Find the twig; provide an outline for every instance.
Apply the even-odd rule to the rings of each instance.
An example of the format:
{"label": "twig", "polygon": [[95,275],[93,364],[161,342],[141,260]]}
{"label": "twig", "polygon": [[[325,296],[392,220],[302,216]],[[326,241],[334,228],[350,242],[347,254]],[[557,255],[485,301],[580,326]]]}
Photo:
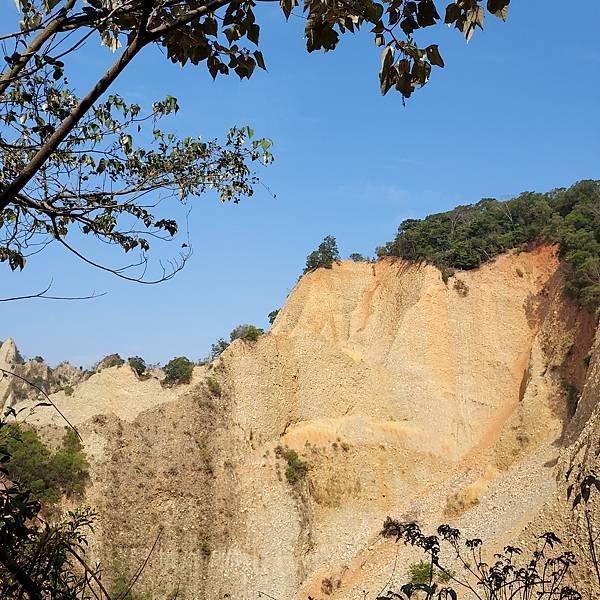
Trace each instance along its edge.
{"label": "twig", "polygon": [[47,292],[51,289],[53,282],[51,280],[47,287],[43,290],[39,292],[12,297],[0,298],[0,302],[7,302],[28,299],[38,299],[61,300],[71,301],[76,300],[83,300],[92,299],[106,295],[107,292],[96,293],[94,290],[90,295],[82,296],[59,296],[47,295]]}
{"label": "twig", "polygon": [[376,594],[376,598],[380,597],[383,593],[389,586],[395,574],[397,566],[398,556],[399,551],[400,550],[396,549],[394,564],[391,574],[388,580],[382,589]]}
{"label": "twig", "polygon": [[154,550],[158,543],[163,531],[163,527],[161,527],[153,544],[146,558],[136,573],[131,580],[126,590],[118,596],[115,600],[124,600],[128,595],[141,575],[145,568]]}
{"label": "twig", "polygon": [[108,600],[111,600],[111,597],[104,587],[100,580],[97,576],[93,569],[91,569],[84,559],[77,554],[71,547],[66,548],[78,561],[82,565],[84,569],[97,584],[102,592]]}

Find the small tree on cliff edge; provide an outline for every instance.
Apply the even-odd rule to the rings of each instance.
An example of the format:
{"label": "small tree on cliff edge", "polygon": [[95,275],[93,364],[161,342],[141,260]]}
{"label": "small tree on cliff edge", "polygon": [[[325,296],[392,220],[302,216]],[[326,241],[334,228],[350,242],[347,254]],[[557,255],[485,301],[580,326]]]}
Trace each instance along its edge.
{"label": "small tree on cliff edge", "polygon": [[252,342],[256,342],[260,336],[264,333],[263,329],[257,327],[251,324],[243,324],[239,325],[232,330],[230,334],[230,341],[232,342],[239,339]]}
{"label": "small tree on cliff edge", "polygon": [[306,260],[306,266],[303,272],[305,274],[321,267],[329,269],[331,268],[334,262],[338,262],[340,260],[340,256],[335,236],[327,235],[317,249],[309,254]]}
{"label": "small tree on cliff edge", "polygon": [[190,383],[193,375],[194,363],[184,356],[174,358],[165,365],[163,369],[165,375],[164,384],[170,386]]}

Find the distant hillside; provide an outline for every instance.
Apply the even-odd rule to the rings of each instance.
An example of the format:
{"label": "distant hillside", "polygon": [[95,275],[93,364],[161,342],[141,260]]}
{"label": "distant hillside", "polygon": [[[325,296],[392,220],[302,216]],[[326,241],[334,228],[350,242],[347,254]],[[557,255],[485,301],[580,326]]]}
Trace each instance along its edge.
{"label": "distant hillside", "polygon": [[453,269],[472,269],[508,250],[518,248],[524,249],[533,242],[560,243],[560,257],[569,264],[566,288],[583,305],[590,309],[600,307],[600,181],[587,180],[579,182],[567,189],[559,189],[544,193],[526,192],[513,199],[501,202],[494,199],[483,199],[476,204],[459,206],[450,211],[431,215],[423,219],[411,219],[403,221],[394,240],[377,249],[378,256],[395,256],[436,265],[442,271],[445,280],[452,275]]}

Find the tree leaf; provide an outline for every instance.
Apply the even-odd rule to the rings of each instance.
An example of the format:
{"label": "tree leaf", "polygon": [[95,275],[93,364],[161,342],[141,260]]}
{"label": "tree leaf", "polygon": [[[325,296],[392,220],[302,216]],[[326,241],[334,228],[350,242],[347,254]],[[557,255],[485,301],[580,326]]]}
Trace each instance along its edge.
{"label": "tree leaf", "polygon": [[418,6],[417,13],[417,21],[419,26],[423,28],[428,27],[434,25],[440,17],[434,4],[433,0],[421,0]]}
{"label": "tree leaf", "polygon": [[280,0],[280,5],[283,11],[286,18],[287,20],[291,14],[292,9],[298,4],[295,0]]}
{"label": "tree leaf", "polygon": [[261,69],[266,70],[266,67],[263,56],[261,52],[257,50],[253,54],[257,64]]}
{"label": "tree leaf", "polygon": [[442,68],[445,66],[444,62],[442,58],[437,44],[432,44],[426,48],[427,56],[430,63],[434,65],[438,66]]}
{"label": "tree leaf", "polygon": [[394,56],[394,49],[390,46],[386,46],[382,52],[381,59],[382,66],[381,67],[381,72],[386,73],[390,68],[393,62]]}
{"label": "tree leaf", "polygon": [[251,41],[256,45],[258,45],[259,41],[260,27],[255,23],[254,23],[248,28],[247,37],[250,41]]}
{"label": "tree leaf", "polygon": [[380,86],[381,94],[384,95],[387,93],[394,83],[394,79],[392,76],[392,68],[394,57],[394,49],[390,46],[386,46],[383,51],[381,58],[382,64],[380,72]]}
{"label": "tree leaf", "polygon": [[510,0],[488,0],[487,4],[487,8],[490,13],[499,18],[505,21],[507,20]]}
{"label": "tree leaf", "polygon": [[447,6],[446,10],[445,19],[445,24],[451,24],[457,21],[461,15],[461,10],[457,3],[453,2]]}

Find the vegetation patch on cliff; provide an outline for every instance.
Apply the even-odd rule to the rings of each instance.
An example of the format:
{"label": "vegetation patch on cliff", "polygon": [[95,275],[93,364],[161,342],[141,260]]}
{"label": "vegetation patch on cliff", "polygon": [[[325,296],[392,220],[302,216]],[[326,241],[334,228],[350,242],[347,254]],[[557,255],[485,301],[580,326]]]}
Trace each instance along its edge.
{"label": "vegetation patch on cliff", "polygon": [[67,429],[60,448],[53,452],[48,448],[34,431],[24,429],[14,422],[2,428],[2,447],[9,455],[5,467],[10,478],[17,481],[31,491],[34,497],[49,506],[58,502],[62,494],[69,496],[82,493],[88,478],[88,465],[81,442],[73,429]]}
{"label": "vegetation patch on cliff", "polygon": [[286,478],[290,484],[294,485],[304,479],[310,468],[310,465],[306,462],[301,460],[298,454],[295,450],[282,446],[278,446],[275,451],[277,457],[282,458],[288,463],[285,472]]}
{"label": "vegetation patch on cliff", "polygon": [[567,189],[558,189],[545,193],[527,192],[507,201],[486,198],[475,204],[459,206],[450,211],[431,215],[423,219],[409,219],[402,222],[394,240],[377,249],[378,256],[396,256],[411,260],[433,263],[445,274],[452,273],[452,269],[473,269],[511,249],[523,249],[529,244],[537,242],[559,243],[561,258],[570,266],[566,275],[568,291],[584,306],[595,310],[600,304],[600,181],[587,180],[578,183]]}

